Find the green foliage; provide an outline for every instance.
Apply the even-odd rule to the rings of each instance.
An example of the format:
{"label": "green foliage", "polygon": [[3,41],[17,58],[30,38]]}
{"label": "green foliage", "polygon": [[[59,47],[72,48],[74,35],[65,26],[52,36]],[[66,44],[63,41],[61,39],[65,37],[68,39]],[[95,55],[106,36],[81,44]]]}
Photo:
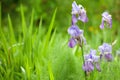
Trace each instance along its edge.
{"label": "green foliage", "polygon": [[[62,25],[62,24],[58,24],[56,28],[56,24],[58,23],[55,19],[61,17],[62,20],[65,17],[58,16],[56,16],[59,12],[60,14],[59,8],[55,9],[49,26],[47,26],[47,31],[44,30],[43,23],[43,16],[40,20],[39,24],[37,27],[34,25],[34,21],[36,13],[35,9],[32,10],[30,21],[28,26],[28,24],[25,15],[24,7],[22,4],[20,7],[21,22],[21,26],[17,26],[19,30],[20,29],[21,33],[19,31],[17,35],[13,25],[14,21],[10,20],[12,19],[10,15],[8,15],[7,19],[8,27],[7,25],[8,31],[5,31],[4,26],[1,27],[1,13],[0,16],[0,80],[84,80],[84,73],[82,69],[82,66],[81,49],[77,47],[73,48],[75,49],[70,49],[67,44],[68,42],[68,34],[65,32],[59,32],[58,34],[57,30],[59,30],[58,25]],[[102,71],[98,73],[96,69],[88,78],[88,80],[119,80],[120,76],[119,77],[120,71],[119,72],[120,66],[120,61],[115,58],[113,62],[107,64],[106,62],[102,63],[101,62],[101,67]],[[91,49],[89,48],[93,48],[97,49],[99,45],[103,42],[103,35],[101,30],[93,26],[96,25],[101,22],[96,21],[99,17],[100,16],[96,16],[96,18],[92,18],[93,12],[89,10],[87,11],[90,15],[92,21],[87,25],[89,25],[93,24],[89,32],[89,30],[86,24],[85,27],[85,32],[85,36],[87,39],[88,44],[85,48],[85,53],[86,53]],[[114,28],[120,25],[115,21],[113,21],[113,27],[111,33],[113,34],[110,34],[109,30],[105,32],[107,38],[106,41],[110,43],[111,42],[111,38],[107,36],[112,36],[112,42],[117,39],[117,43],[113,46],[113,55],[115,56],[115,52],[120,46],[119,47],[120,41],[119,43],[120,39],[119,35],[120,33],[119,29]],[[90,5],[87,6],[88,3],[84,2],[84,0],[80,1],[85,5],[86,5],[86,8],[90,7]],[[70,22],[66,21],[66,19],[60,22],[62,23],[63,22],[68,25]],[[94,1],[93,4],[99,4],[104,2],[100,0],[97,0],[101,3],[98,3]],[[114,33],[117,29],[118,34],[114,34]],[[96,8],[95,6],[91,4],[91,8],[95,7]],[[67,26],[63,29],[67,30]],[[64,14],[69,16],[71,16],[68,14]],[[67,3],[69,1],[66,1],[66,5]],[[0,12],[1,10],[1,5],[0,7]],[[79,25],[84,25],[80,23]],[[70,5],[68,6],[71,6],[71,2]],[[84,27],[79,26],[82,28]]]}

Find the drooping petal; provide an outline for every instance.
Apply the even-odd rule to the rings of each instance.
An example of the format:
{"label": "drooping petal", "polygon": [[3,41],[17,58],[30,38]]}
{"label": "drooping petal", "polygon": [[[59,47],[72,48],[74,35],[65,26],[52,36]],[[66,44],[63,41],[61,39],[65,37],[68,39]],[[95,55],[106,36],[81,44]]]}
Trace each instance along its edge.
{"label": "drooping petal", "polygon": [[76,45],[76,42],[74,38],[71,38],[69,41],[68,45],[71,49],[72,48]]}
{"label": "drooping petal", "polygon": [[101,29],[104,29],[104,20],[102,18],[102,22],[100,26]]}
{"label": "drooping petal", "polygon": [[109,23],[110,29],[112,26],[112,20],[111,18]]}
{"label": "drooping petal", "polygon": [[90,72],[94,70],[94,66],[92,62],[90,61],[85,61],[85,63],[83,65],[83,70],[87,72]]}
{"label": "drooping petal", "polygon": [[97,70],[100,72],[101,70],[99,63],[96,63],[95,65]]}
{"label": "drooping petal", "polygon": [[75,25],[77,21],[76,15],[72,15],[72,25]]}
{"label": "drooping petal", "polygon": [[105,59],[108,61],[112,61],[113,57],[112,58],[112,54],[108,53],[106,54],[105,55]]}
{"label": "drooping petal", "polygon": [[81,20],[83,22],[88,22],[88,17],[87,19],[86,10],[85,12],[84,7],[79,14],[78,19],[79,20]]}

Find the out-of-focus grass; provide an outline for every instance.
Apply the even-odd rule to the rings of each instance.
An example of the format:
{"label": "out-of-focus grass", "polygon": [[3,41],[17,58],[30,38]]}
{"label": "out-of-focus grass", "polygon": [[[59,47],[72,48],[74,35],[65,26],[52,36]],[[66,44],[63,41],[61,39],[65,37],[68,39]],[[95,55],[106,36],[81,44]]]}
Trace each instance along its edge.
{"label": "out-of-focus grass", "polygon": [[[55,19],[57,10],[57,8],[53,14],[50,25],[47,32],[43,30],[42,23],[42,17],[39,25],[39,29],[37,28],[33,28],[34,13],[34,9],[32,12],[29,26],[26,25],[26,22],[23,9],[23,8],[22,4],[20,8],[21,15],[21,19],[22,25],[19,29],[21,29],[21,33],[15,34],[14,31],[12,24],[11,18],[8,14],[8,24],[9,24],[8,28],[8,32],[4,31],[0,26],[0,79],[3,80],[84,80],[84,73],[82,69],[81,49],[76,47],[72,49],[68,47],[68,45],[67,44],[70,36],[68,36],[67,32],[65,33],[56,33],[56,28],[58,28],[54,25],[55,23]],[[109,63],[105,62],[101,63],[101,67],[102,71],[97,73],[96,69],[88,78],[88,80],[119,80],[120,76],[119,77],[120,71],[119,72],[120,67],[120,63],[115,56],[113,61]],[[98,46],[102,44],[103,36],[102,32],[99,28],[95,28],[95,29],[92,26],[93,30],[92,32],[92,28],[90,32],[88,32],[92,35],[88,35],[86,30],[87,28],[84,30],[86,39],[87,39],[87,45],[84,46],[86,54],[91,48],[98,49]],[[120,31],[116,36],[114,33],[114,26],[118,26],[119,25],[113,22],[113,28],[111,29],[112,35],[109,30],[106,30],[105,37],[107,37],[106,43],[107,42],[111,43],[111,36],[113,41],[117,39],[117,43],[113,46],[113,53],[111,54],[115,55],[115,53],[116,49],[120,47],[119,44],[119,37]],[[97,33],[94,33],[94,29],[96,32]],[[80,26],[80,28],[84,28],[82,27]],[[87,27],[86,24],[85,27]]]}
{"label": "out-of-focus grass", "polygon": [[[13,21],[13,25],[16,25],[14,26],[15,32],[19,31],[17,27],[15,26],[21,26],[20,19],[21,18],[19,14],[18,14],[20,11],[20,5],[22,2],[25,13],[26,21],[27,26],[29,23],[31,12],[31,11],[34,7],[34,13],[35,11],[34,18],[34,25],[37,25],[38,26],[40,18],[41,16],[43,21],[43,25],[42,27],[48,28],[51,17],[52,13],[57,6],[58,10],[58,13],[56,15],[56,22],[55,24],[57,27],[56,31],[58,32],[63,31],[65,32],[68,26],[70,26],[71,20],[71,11],[72,5],[70,4],[74,1],[72,0],[68,1],[68,0],[61,1],[57,0],[31,0],[27,1],[23,0],[6,0],[2,0],[2,17],[3,17],[2,20],[3,24],[7,25],[7,14],[10,13],[12,21]],[[97,28],[99,25],[100,20],[101,22],[101,13],[104,11],[109,11],[110,13],[111,14],[115,16],[112,16],[113,20],[114,21],[118,23],[120,22],[120,18],[119,13],[120,12],[119,8],[120,4],[120,0],[110,0],[112,1],[106,0],[88,0],[75,0],[78,4],[82,4],[85,8],[86,9],[89,20],[88,24],[85,25],[88,27],[88,28],[92,26],[93,28]],[[82,22],[80,25],[81,26],[83,26]],[[90,34],[89,32],[88,30],[88,34]],[[113,27],[117,28],[116,26]],[[35,27],[37,26],[33,26]]]}

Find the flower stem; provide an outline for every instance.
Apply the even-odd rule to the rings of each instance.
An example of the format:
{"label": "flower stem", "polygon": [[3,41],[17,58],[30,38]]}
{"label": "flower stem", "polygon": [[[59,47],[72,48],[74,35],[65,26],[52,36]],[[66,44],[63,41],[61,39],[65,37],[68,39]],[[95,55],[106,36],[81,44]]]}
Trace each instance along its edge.
{"label": "flower stem", "polygon": [[106,29],[104,29],[103,32],[103,42],[106,42]]}
{"label": "flower stem", "polygon": [[[84,62],[84,53],[83,46],[79,46],[81,47],[82,55],[82,59],[84,65],[85,60]],[[87,80],[87,78],[86,71],[84,71],[85,80]]]}
{"label": "flower stem", "polygon": [[110,28],[110,32],[111,40],[111,46],[112,44],[112,30]]}

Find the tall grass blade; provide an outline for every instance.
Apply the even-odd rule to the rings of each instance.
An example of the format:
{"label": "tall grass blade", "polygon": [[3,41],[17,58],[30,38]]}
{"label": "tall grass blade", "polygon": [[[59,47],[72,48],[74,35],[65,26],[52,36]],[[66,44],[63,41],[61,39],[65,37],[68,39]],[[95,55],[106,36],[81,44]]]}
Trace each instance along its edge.
{"label": "tall grass blade", "polygon": [[23,35],[25,40],[25,38],[27,29],[26,24],[24,13],[24,10],[22,4],[20,7],[21,13],[22,25]]}
{"label": "tall grass blade", "polygon": [[44,46],[43,44],[42,54],[45,56],[46,55],[45,52],[48,46],[51,34],[52,28],[53,30],[55,18],[57,9],[55,9],[54,14],[53,14],[51,22],[47,33],[45,37]]}
{"label": "tall grass blade", "polygon": [[2,25],[1,24],[1,11],[2,13],[1,8],[1,0],[0,3],[0,30]]}
{"label": "tall grass blade", "polygon": [[50,80],[54,80],[54,78],[51,66],[50,61],[48,64],[48,68],[49,76]]}
{"label": "tall grass blade", "polygon": [[9,27],[10,37],[10,41],[11,45],[15,44],[16,42],[14,33],[11,20],[9,13],[8,15],[8,19]]}

